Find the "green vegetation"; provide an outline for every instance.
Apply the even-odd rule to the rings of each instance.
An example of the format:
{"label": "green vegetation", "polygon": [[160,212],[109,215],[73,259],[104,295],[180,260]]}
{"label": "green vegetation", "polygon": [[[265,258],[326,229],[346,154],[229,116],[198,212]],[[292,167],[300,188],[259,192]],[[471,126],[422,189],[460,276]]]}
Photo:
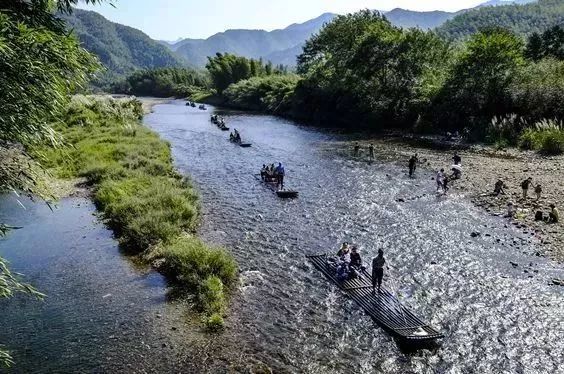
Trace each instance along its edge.
{"label": "green vegetation", "polygon": [[132,73],[137,70],[171,67],[180,67],[186,65],[184,61],[163,45],[155,41],[139,30],[126,26],[111,22],[95,12],[76,9],[72,14],[63,15],[63,19],[67,22],[68,28],[72,30],[86,49],[97,56],[107,70],[98,76],[94,83],[104,88],[111,82]]}
{"label": "green vegetation", "polygon": [[38,151],[46,161],[44,165],[62,178],[84,177],[94,188],[94,200],[107,219],[109,225],[117,234],[124,247],[146,259],[159,264],[159,270],[170,276],[180,284],[195,293],[206,318],[224,313],[227,300],[225,294],[236,282],[237,268],[235,262],[225,250],[206,246],[191,234],[197,229],[199,214],[198,197],[188,181],[181,178],[173,169],[169,145],[147,128],[138,124],[142,113],[141,103],[134,99],[115,100],[105,97],[76,96],[66,112],[63,124],[57,128],[72,147],[63,149],[42,149]]}
{"label": "green vegetation", "polygon": [[220,94],[230,85],[252,77],[263,76],[268,76],[274,74],[283,74],[287,73],[287,69],[283,66],[274,67],[271,62],[263,63],[263,60],[248,59],[244,57],[237,56],[230,54],[224,54],[218,53],[213,57],[208,57],[208,64],[205,66],[209,73],[214,86]]}
{"label": "green vegetation", "polygon": [[243,109],[261,111],[276,114],[283,114],[289,112],[292,108],[292,98],[297,85],[300,79],[298,75],[275,75],[259,77],[253,77],[231,85],[223,92],[229,106]]}
{"label": "green vegetation", "polygon": [[[564,62],[560,58],[564,49],[564,31],[559,27],[553,27],[539,35],[532,34],[527,43],[519,36],[507,29],[490,27],[479,30],[460,43],[452,44],[440,38],[436,33],[396,27],[379,13],[366,10],[336,18],[308,41],[298,59],[297,75],[266,75],[252,76],[250,65],[245,58],[220,54],[208,64],[213,86],[222,94],[226,104],[238,108],[256,110],[297,118],[313,123],[334,124],[351,129],[363,128],[373,130],[395,129],[399,128],[426,132],[459,131],[476,140],[488,140],[499,145],[518,145],[522,134],[528,129],[539,139],[532,148],[545,152],[559,152],[558,131],[539,131],[535,124],[550,121],[561,122],[564,117]],[[554,1],[544,0],[538,5],[548,14],[553,14]],[[499,7],[529,12],[530,5]],[[484,12],[497,12],[498,7],[488,7]]]}
{"label": "green vegetation", "polygon": [[501,27],[520,35],[529,35],[535,32],[539,34],[556,25],[564,25],[564,2],[561,0],[538,0],[538,2],[531,3],[523,5],[511,5],[492,7],[482,7],[473,9],[463,13],[448,21],[437,29],[437,33],[444,38],[451,40],[455,40],[464,39],[484,28],[493,27]]}
{"label": "green vegetation", "polygon": [[535,61],[538,61],[544,58],[554,58],[560,60],[564,60],[564,28],[558,25],[556,25],[541,34],[535,32],[529,37],[525,53],[526,57]]}
{"label": "green vegetation", "polygon": [[142,96],[165,97],[185,97],[193,95],[207,89],[209,85],[208,77],[201,73],[187,68],[161,68],[163,69],[143,70],[137,71],[129,76],[125,79],[113,84],[112,92]]}
{"label": "green vegetation", "polygon": [[[64,23],[53,15],[53,10],[69,13],[77,0],[36,1],[12,0],[3,2],[0,11],[0,103],[0,192],[11,191],[44,197],[48,195],[42,182],[43,176],[40,166],[27,155],[26,149],[31,146],[44,143],[54,146],[58,145],[60,140],[51,127],[50,122],[57,119],[61,111],[68,103],[69,94],[84,85],[97,65],[95,59],[81,47],[76,39],[65,32]],[[37,296],[42,296],[29,285],[21,282],[9,269],[5,260],[0,257],[0,299],[8,298],[20,291]],[[9,366],[13,363],[9,354],[0,347],[0,365]],[[6,235],[10,227],[0,222],[0,236]],[[86,0],[87,3],[98,3],[98,0]]]}
{"label": "green vegetation", "polygon": [[548,155],[555,155],[564,153],[564,123],[557,123],[553,121],[544,121],[539,123],[538,123],[533,127],[526,128],[520,137],[519,142],[521,147],[525,149],[531,149],[538,150],[542,153]]}

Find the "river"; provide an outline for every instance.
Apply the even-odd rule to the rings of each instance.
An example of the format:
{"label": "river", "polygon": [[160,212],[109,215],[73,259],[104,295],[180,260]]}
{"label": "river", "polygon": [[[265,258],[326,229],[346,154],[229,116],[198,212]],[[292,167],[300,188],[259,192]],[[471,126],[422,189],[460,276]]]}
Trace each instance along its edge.
{"label": "river", "polygon": [[[25,226],[0,242],[0,252],[49,297],[42,303],[21,298],[1,308],[0,341],[15,347],[19,370],[43,372],[65,368],[89,372],[101,368],[170,372],[181,367],[188,371],[224,372],[269,366],[274,372],[343,373],[564,373],[564,289],[549,285],[553,277],[564,278],[564,267],[535,255],[537,240],[500,218],[487,216],[460,194],[437,199],[430,173],[419,171],[416,180],[407,178],[403,165],[381,160],[371,163],[353,157],[341,147],[347,136],[301,126],[272,116],[217,110],[232,128],[237,128],[252,147],[244,149],[228,142],[228,135],[210,123],[209,117],[216,109],[201,111],[177,101],[155,107],[155,112],[145,117],[145,123],[171,143],[177,168],[190,176],[202,193],[203,223],[200,232],[205,240],[230,248],[241,266],[241,286],[234,296],[225,333],[206,337],[193,323],[187,323],[186,305],[167,301],[165,282],[158,274],[138,267],[124,257],[106,229],[92,215],[92,206],[86,202],[66,201],[56,213],[39,206],[17,213],[2,206],[2,214],[17,215],[16,223]],[[305,255],[336,250],[342,241],[356,242],[367,261],[382,247],[390,267],[385,281],[414,312],[446,335],[439,348],[406,353],[306,260]],[[281,200],[253,177],[262,164],[283,161],[287,175],[287,186],[300,191],[298,200]],[[128,333],[118,333],[125,322]],[[56,214],[65,216],[63,224]],[[473,239],[471,232],[482,233]]]}

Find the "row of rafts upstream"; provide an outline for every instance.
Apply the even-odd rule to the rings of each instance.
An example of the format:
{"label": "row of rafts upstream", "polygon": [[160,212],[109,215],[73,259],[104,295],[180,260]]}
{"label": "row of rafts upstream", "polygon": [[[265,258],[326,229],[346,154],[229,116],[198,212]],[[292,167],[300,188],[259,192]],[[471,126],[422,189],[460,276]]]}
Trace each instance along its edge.
{"label": "row of rafts upstream", "polygon": [[[259,180],[279,197],[282,198],[297,198],[299,194],[298,191],[285,188],[284,181],[286,173],[282,163],[278,163],[278,167],[273,164],[267,166],[265,163],[258,174],[254,174],[254,177]],[[234,129],[229,136],[229,141],[243,148],[248,148],[252,146],[252,144],[247,142],[242,141],[241,135],[237,129]],[[227,126],[224,118],[215,114],[210,117],[211,123],[216,125],[221,131],[229,131],[230,127]]]}

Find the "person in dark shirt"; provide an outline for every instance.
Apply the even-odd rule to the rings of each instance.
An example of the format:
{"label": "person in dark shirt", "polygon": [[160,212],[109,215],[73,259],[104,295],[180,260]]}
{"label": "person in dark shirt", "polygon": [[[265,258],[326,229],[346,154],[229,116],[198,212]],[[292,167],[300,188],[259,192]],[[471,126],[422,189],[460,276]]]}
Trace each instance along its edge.
{"label": "person in dark shirt", "polygon": [[497,196],[501,194],[505,195],[504,187],[505,189],[506,187],[504,183],[500,178],[495,184],[494,187],[494,196]]}
{"label": "person in dark shirt", "polygon": [[357,247],[358,246],[353,246],[351,251],[350,260],[350,266],[356,269],[360,270],[362,267],[362,261],[361,256]]}
{"label": "person in dark shirt", "polygon": [[374,160],[374,148],[373,144],[370,144],[369,147],[369,155],[370,159]]}
{"label": "person in dark shirt", "polygon": [[456,151],[453,157],[454,166],[455,165],[460,165],[461,162],[461,158]]}
{"label": "person in dark shirt", "polygon": [[413,155],[409,160],[409,176],[412,177],[413,177],[414,172],[415,172],[417,160],[416,155]]}
{"label": "person in dark shirt", "polygon": [[385,260],[383,254],[383,250],[379,248],[378,252],[378,256],[372,260],[372,280],[373,292],[374,294],[377,286],[379,292],[380,292],[384,271]]}
{"label": "person in dark shirt", "polygon": [[528,191],[529,187],[533,184],[531,176],[521,183],[522,190],[523,194],[523,199],[527,199]]}

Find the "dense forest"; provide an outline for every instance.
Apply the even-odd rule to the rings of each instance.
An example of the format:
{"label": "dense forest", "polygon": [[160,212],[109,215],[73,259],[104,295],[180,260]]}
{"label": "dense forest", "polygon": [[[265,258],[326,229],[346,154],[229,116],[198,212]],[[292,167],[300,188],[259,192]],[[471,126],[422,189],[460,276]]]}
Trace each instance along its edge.
{"label": "dense forest", "polygon": [[96,55],[107,70],[99,74],[97,84],[103,86],[112,80],[118,79],[139,69],[173,67],[185,66],[186,62],[167,48],[137,29],[111,22],[96,12],[76,9],[72,12],[61,15],[67,24],[67,28],[73,30],[85,49]]}
{"label": "dense forest", "polygon": [[112,84],[112,92],[116,93],[140,96],[169,97],[184,97],[192,95],[202,89],[208,88],[210,84],[207,75],[188,68],[160,68],[162,69],[139,70],[125,78],[117,81]]}
{"label": "dense forest", "polygon": [[[552,153],[564,151],[564,133],[562,129],[564,93],[563,28],[553,26],[526,39],[505,28],[482,28],[463,42],[454,44],[432,32],[398,28],[377,12],[367,10],[336,18],[308,41],[298,59],[298,75],[261,75],[248,78],[250,69],[244,58],[218,56],[208,67],[214,87],[222,94],[227,105],[285,115],[321,125],[336,125],[352,129],[367,128],[372,130],[397,129],[434,132],[446,131],[463,132],[470,138],[539,149]],[[245,66],[235,68],[236,62],[241,62]],[[547,1],[549,9],[553,2]]]}
{"label": "dense forest", "polygon": [[564,1],[560,0],[540,0],[536,2],[523,5],[509,5],[493,7],[480,7],[467,11],[448,21],[437,29],[437,33],[446,39],[453,40],[465,38],[473,34],[486,27],[501,27],[521,35],[529,35],[535,32],[540,33],[553,26],[558,25],[564,25]]}

